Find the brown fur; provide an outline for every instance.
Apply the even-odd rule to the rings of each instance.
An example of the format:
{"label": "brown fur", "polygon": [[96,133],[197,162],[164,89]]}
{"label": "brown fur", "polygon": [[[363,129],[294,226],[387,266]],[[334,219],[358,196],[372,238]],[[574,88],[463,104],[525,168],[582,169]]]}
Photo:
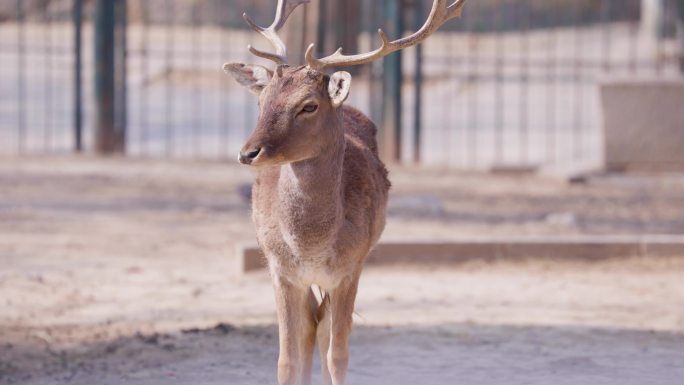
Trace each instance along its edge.
{"label": "brown fur", "polygon": [[[260,94],[260,113],[256,128],[241,151],[241,160],[249,153],[260,149],[259,155],[249,162],[257,166],[257,176],[253,189],[253,218],[257,231],[257,239],[267,258],[274,285],[279,321],[280,349],[278,376],[280,384],[309,384],[313,346],[318,338],[325,384],[343,385],[346,374],[348,359],[348,341],[357,286],[363,264],[369,252],[380,236],[385,224],[385,211],[390,184],[385,167],[378,157],[375,126],[365,115],[351,107],[333,105],[328,87],[331,77],[306,67],[292,68],[282,67]],[[325,293],[325,300],[312,311],[311,284],[317,284]],[[314,114],[301,113],[302,104],[315,104],[319,107]],[[335,94],[346,93],[348,89],[335,89]]]}

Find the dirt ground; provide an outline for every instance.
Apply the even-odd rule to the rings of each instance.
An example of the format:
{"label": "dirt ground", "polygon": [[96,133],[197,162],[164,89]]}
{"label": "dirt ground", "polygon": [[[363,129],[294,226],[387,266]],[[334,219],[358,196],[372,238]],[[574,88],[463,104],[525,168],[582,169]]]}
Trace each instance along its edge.
{"label": "dirt ground", "polygon": [[[274,308],[269,279],[264,273],[239,276],[232,251],[237,243],[254,241],[244,186],[252,178],[250,171],[232,164],[67,157],[0,158],[0,384],[126,384],[145,385],[274,384],[277,349]],[[684,374],[684,258],[615,260],[594,262],[528,260],[519,262],[471,263],[455,266],[401,266],[368,268],[361,279],[352,345],[349,384],[680,384]],[[431,170],[395,169],[390,171],[394,184],[385,239],[422,239],[445,240],[472,236],[562,234],[682,234],[684,230],[684,177],[680,175],[642,176],[597,176],[577,185],[530,176],[488,176]]]}

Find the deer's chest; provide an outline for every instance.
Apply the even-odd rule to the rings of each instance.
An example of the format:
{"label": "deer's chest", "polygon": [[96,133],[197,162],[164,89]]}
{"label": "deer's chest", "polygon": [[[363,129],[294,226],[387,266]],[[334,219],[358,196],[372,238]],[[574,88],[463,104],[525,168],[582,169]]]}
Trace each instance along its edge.
{"label": "deer's chest", "polygon": [[339,282],[339,259],[332,245],[313,245],[309,242],[301,242],[291,233],[278,231],[274,231],[269,237],[260,241],[268,260],[269,267],[274,275],[283,276],[304,286],[316,284],[325,289],[333,289]]}
{"label": "deer's chest", "polygon": [[[282,276],[287,276],[289,280],[294,280],[303,285],[316,284],[325,289],[332,289],[339,283],[340,259],[335,250],[334,226],[329,220],[313,221],[302,218],[301,222],[282,221],[278,216],[270,215],[264,212],[255,212],[255,219],[259,241],[267,257],[272,273]],[[289,216],[290,220],[298,216]]]}

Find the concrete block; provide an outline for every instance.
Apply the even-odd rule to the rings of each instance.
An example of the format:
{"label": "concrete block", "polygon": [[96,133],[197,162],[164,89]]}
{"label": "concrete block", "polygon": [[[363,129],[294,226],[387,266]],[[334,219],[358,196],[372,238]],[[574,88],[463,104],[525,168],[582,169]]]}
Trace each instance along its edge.
{"label": "concrete block", "polygon": [[[483,261],[535,259],[593,261],[620,258],[642,257],[647,258],[670,257],[684,257],[684,237],[680,236],[552,236],[540,237],[503,237],[444,242],[380,242],[365,261],[367,265],[415,264],[422,265],[437,264],[441,265],[456,264],[474,260]],[[244,272],[256,271],[266,267],[265,260],[261,252],[256,245],[243,245],[238,248],[239,271]]]}
{"label": "concrete block", "polygon": [[684,256],[684,243],[681,236],[667,235],[657,236],[644,239],[643,246],[643,252],[644,256],[651,258],[663,257],[667,258]]}
{"label": "concrete block", "polygon": [[244,273],[265,269],[266,267],[266,260],[261,250],[257,245],[251,244],[242,244],[237,246],[236,252],[237,258],[237,271]]}
{"label": "concrete block", "polygon": [[605,166],[610,171],[642,170],[649,171],[684,171],[684,80],[641,80],[639,81],[618,81],[601,84],[601,100],[604,118]]}
{"label": "concrete block", "polygon": [[508,243],[501,246],[503,250],[502,255],[510,259],[540,258],[562,260],[580,260],[587,261],[600,260],[612,258],[624,258],[640,256],[641,252],[640,242],[636,240],[630,241],[604,241],[595,239],[577,238],[569,238],[565,239],[556,239],[525,241],[525,240]]}

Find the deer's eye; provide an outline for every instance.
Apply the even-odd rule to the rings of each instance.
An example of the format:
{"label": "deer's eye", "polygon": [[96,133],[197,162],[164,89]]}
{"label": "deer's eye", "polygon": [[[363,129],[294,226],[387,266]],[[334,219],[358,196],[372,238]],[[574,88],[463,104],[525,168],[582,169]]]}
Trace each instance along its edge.
{"label": "deer's eye", "polygon": [[316,104],[308,104],[303,107],[302,112],[311,113],[316,111],[318,107]]}

